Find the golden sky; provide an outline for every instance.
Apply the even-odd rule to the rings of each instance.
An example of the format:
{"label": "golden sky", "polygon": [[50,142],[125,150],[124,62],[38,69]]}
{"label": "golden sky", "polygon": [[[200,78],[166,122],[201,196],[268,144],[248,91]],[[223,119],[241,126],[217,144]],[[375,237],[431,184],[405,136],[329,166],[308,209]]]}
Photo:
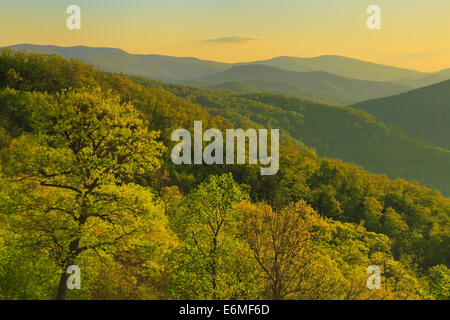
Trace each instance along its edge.
{"label": "golden sky", "polygon": [[[197,0],[0,0],[0,46],[23,43],[50,44],[65,46],[80,45],[121,48],[130,53],[149,53],[179,56],[190,56],[217,61],[234,62],[252,61],[280,56],[308,57],[329,54],[341,55],[385,64],[431,72],[450,67],[450,0]],[[65,23],[67,18],[66,9],[71,4],[80,5],[82,20],[82,30],[68,30]],[[366,26],[367,7],[374,4],[381,8],[382,29],[370,31]]]}

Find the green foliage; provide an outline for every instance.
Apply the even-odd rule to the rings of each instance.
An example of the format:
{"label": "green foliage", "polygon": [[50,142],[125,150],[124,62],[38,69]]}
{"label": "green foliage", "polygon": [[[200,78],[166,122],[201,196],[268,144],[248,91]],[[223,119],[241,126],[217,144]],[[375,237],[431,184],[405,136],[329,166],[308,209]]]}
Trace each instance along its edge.
{"label": "green foliage", "polygon": [[46,56],[34,53],[17,52],[7,49],[0,52],[0,87],[8,86],[16,89],[30,91],[45,91],[53,93],[59,91],[63,88],[73,88],[82,86],[88,87],[94,84],[97,72],[87,65],[79,61],[73,60],[69,61],[55,55],[51,56]]}
{"label": "green foliage", "polygon": [[8,88],[0,89],[0,126],[6,129],[9,134],[16,137],[20,135],[24,132],[31,132],[31,116],[33,107],[36,103],[36,98],[37,94],[22,91],[18,91]]}
{"label": "green foliage", "polygon": [[239,227],[240,213],[235,206],[246,197],[245,193],[233,179],[231,175],[222,175],[220,176],[211,176],[195,190],[184,199],[173,213],[170,220],[176,233],[182,242],[174,251],[171,257],[171,263],[174,275],[172,282],[172,290],[177,297],[192,299],[238,299],[252,296],[252,292],[257,283],[253,282],[252,266],[244,257],[245,247],[237,240],[236,235]]}
{"label": "green foliage", "polygon": [[450,149],[450,136],[448,126],[450,119],[450,81],[446,81],[436,84],[391,97],[367,101],[358,104],[353,107],[368,112],[384,122],[392,124],[413,136],[448,150]]}
{"label": "green foliage", "polygon": [[[302,143],[314,147],[319,153],[362,164],[374,171],[388,172],[392,176],[410,176],[411,172],[428,179],[429,185],[445,183],[448,162],[444,151],[422,146],[366,113],[349,108],[333,107],[267,93],[238,95],[164,84],[140,78],[105,73],[77,61],[68,61],[59,57],[3,51],[0,61],[0,299],[51,299],[64,282],[64,271],[68,264],[78,264],[82,270],[82,289],[68,294],[71,299],[148,299],[163,298],[248,299],[271,298],[302,299],[448,299],[448,274],[450,242],[450,202],[437,191],[401,179],[391,180],[386,176],[372,174],[354,165],[321,157]],[[281,127],[284,139],[280,147],[280,171],[275,176],[260,176],[257,166],[244,165],[222,166],[174,166],[169,157],[171,131],[180,127],[190,129],[194,120],[202,120],[205,127],[225,129],[232,127]],[[382,290],[368,290],[366,268],[374,263],[382,269]],[[285,285],[281,287],[275,280],[278,276]]]}
{"label": "green foliage", "polygon": [[214,115],[222,116],[232,121],[235,126],[244,128],[251,127],[277,128],[281,129],[282,138],[293,139],[297,145],[313,148],[319,155],[352,163],[359,165],[372,172],[388,174],[390,178],[402,178],[418,182],[441,191],[444,195],[448,195],[450,191],[450,151],[422,141],[414,136],[409,136],[395,127],[386,124],[366,112],[347,107],[330,106],[297,98],[272,94],[249,94],[239,95],[208,90],[170,85],[162,85],[158,83],[138,78],[139,83],[149,87],[164,88],[181,97],[200,105]]}
{"label": "green foliage", "polygon": [[428,274],[430,288],[430,292],[434,297],[435,299],[440,300],[450,300],[450,270],[446,266],[442,265],[437,265],[429,269]]}
{"label": "green foliage", "polygon": [[[32,118],[37,136],[24,135],[12,141],[6,171],[25,197],[21,196],[12,207],[13,213],[8,222],[10,227],[20,231],[21,241],[29,247],[45,251],[62,274],[61,281],[64,288],[66,276],[65,271],[68,266],[76,263],[79,255],[89,250],[107,250],[111,246],[137,246],[141,237],[164,230],[164,220],[150,191],[132,182],[145,176],[159,166],[159,159],[163,150],[162,144],[155,141],[158,136],[157,132],[149,132],[136,111],[128,104],[120,104],[117,97],[104,97],[100,91],[91,93],[66,92],[53,96],[41,95],[42,103],[33,111]],[[60,288],[60,299],[65,297]]]}

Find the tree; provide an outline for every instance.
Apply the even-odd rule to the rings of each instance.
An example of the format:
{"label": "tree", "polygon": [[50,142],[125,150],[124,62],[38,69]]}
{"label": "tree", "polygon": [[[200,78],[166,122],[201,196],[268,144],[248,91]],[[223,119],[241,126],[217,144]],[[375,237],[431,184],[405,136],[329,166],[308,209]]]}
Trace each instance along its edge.
{"label": "tree", "polygon": [[211,176],[195,190],[182,200],[177,210],[171,213],[171,222],[181,242],[179,246],[172,254],[172,266],[174,277],[172,284],[172,289],[177,296],[185,298],[206,299],[225,299],[250,298],[249,293],[254,286],[251,266],[247,264],[242,253],[245,249],[236,237],[240,212],[236,208],[237,204],[248,196],[229,174],[219,176]]}
{"label": "tree", "polygon": [[264,204],[254,205],[248,202],[242,203],[239,208],[244,214],[242,226],[242,236],[248,244],[255,260],[262,270],[269,284],[270,298],[277,300],[296,294],[317,289],[322,290],[313,284],[314,272],[318,270],[313,251],[313,245],[314,229],[318,230],[324,226],[323,222],[310,206],[302,200],[285,208],[278,212],[274,212],[270,206]]}
{"label": "tree", "polygon": [[382,216],[383,205],[379,201],[373,197],[364,197],[360,206],[359,218],[365,222],[364,224],[367,229],[373,231],[378,231],[379,227],[379,222]]}
{"label": "tree", "polygon": [[182,198],[182,195],[179,190],[177,186],[173,186],[169,187],[164,187],[162,191],[161,192],[161,198],[164,203],[165,213],[168,214],[169,210],[180,202]]}
{"label": "tree", "polygon": [[428,278],[429,282],[430,292],[433,296],[434,299],[441,300],[450,300],[450,269],[443,265],[438,265],[433,267],[428,270]]}
{"label": "tree", "polygon": [[163,151],[163,145],[156,141],[158,133],[149,131],[136,110],[129,104],[119,104],[119,97],[110,97],[98,90],[93,92],[65,92],[52,96],[43,95],[41,103],[33,111],[32,119],[37,136],[23,136],[11,142],[10,156],[7,171],[12,179],[27,197],[16,204],[10,223],[21,232],[23,243],[48,253],[56,263],[61,272],[57,299],[66,299],[68,292],[66,282],[69,276],[66,272],[67,267],[76,263],[80,254],[90,250],[107,250],[111,247],[124,245],[133,246],[142,241],[149,241],[148,235],[164,228],[163,208],[158,205],[150,190],[132,183],[134,179],[145,176],[160,166],[159,159]]}

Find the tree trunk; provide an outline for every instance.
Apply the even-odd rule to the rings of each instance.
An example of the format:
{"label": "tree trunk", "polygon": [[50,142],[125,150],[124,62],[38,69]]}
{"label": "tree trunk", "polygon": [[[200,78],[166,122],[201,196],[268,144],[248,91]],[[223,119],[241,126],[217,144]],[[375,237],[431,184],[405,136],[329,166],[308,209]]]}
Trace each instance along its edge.
{"label": "tree trunk", "polygon": [[70,256],[68,260],[65,264],[65,267],[60,277],[60,279],[57,296],[56,299],[59,300],[67,300],[68,292],[67,281],[71,275],[66,272],[69,266],[74,265],[77,257],[79,253],[79,247],[80,239],[78,238],[74,240],[69,244],[69,252]]}
{"label": "tree trunk", "polygon": [[56,299],[59,300],[66,300],[68,295],[68,292],[67,281],[70,275],[66,273],[67,268],[66,268],[61,275],[59,284],[58,291]]}
{"label": "tree trunk", "polygon": [[213,240],[213,247],[212,266],[212,300],[216,300],[216,285],[217,287],[216,280],[216,258],[217,244],[217,240],[216,236]]}

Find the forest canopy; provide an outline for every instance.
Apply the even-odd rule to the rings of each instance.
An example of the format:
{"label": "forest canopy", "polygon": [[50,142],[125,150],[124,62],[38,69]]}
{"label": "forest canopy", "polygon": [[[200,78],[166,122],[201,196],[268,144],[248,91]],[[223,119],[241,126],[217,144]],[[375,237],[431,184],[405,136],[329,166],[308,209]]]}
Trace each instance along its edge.
{"label": "forest canopy", "polygon": [[[414,182],[371,173],[356,165],[320,156],[289,130],[282,130],[279,172],[272,176],[260,176],[258,165],[174,165],[170,159],[170,151],[174,145],[170,138],[172,131],[179,128],[192,129],[194,121],[202,121],[205,128],[272,128],[271,123],[249,111],[250,117],[245,116],[245,100],[270,109],[269,100],[288,101],[287,97],[271,95],[235,97],[179,86],[170,88],[160,83],[144,81],[131,76],[107,73],[76,60],[66,60],[60,57],[2,50],[0,56],[0,299],[363,299],[450,299],[450,201],[439,192]],[[83,276],[81,289],[68,291],[65,286],[67,266],[79,265]],[[369,290],[366,285],[367,266],[378,265],[382,273],[381,290]],[[284,110],[274,122],[288,128],[292,119],[301,120],[299,114]],[[219,111],[225,103],[220,99],[240,102],[243,106]]]}

